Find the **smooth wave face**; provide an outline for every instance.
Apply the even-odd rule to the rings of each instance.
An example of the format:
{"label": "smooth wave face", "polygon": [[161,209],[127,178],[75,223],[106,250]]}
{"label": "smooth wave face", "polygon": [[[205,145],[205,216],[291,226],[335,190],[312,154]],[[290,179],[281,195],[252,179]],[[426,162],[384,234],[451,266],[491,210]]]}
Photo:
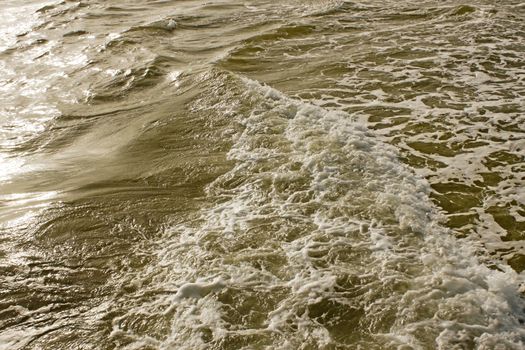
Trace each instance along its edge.
{"label": "smooth wave face", "polygon": [[305,1],[209,2],[159,1],[120,1],[0,3],[0,29],[0,349],[524,349],[525,324],[523,224],[525,215],[524,178],[523,64],[525,7],[510,0],[497,5],[484,1],[460,5],[451,2]]}

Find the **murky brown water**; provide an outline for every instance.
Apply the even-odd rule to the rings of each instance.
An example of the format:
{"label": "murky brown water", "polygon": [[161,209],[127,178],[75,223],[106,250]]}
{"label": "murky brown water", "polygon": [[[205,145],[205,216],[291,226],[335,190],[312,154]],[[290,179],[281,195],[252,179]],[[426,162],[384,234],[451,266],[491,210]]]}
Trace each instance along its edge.
{"label": "murky brown water", "polygon": [[518,1],[457,3],[452,1],[207,1],[7,1],[0,4],[0,349],[523,349],[525,345],[525,243],[525,6]]}

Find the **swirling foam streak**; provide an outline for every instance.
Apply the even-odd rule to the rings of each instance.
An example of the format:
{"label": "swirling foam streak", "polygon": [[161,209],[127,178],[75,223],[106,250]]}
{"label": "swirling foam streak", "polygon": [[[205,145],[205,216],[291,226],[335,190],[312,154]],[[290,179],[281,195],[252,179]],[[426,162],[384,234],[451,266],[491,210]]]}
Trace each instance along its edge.
{"label": "swirling foam streak", "polygon": [[[409,345],[416,349],[427,349],[430,343],[441,349],[473,345],[480,350],[503,344],[510,349],[522,349],[525,332],[520,324],[525,318],[523,299],[518,290],[522,278],[506,265],[494,271],[479,262],[468,244],[453,238],[440,224],[428,196],[429,185],[399,161],[394,148],[376,140],[368,130],[345,113],[333,112],[292,100],[273,89],[243,78],[247,90],[242,97],[255,107],[250,113],[236,115],[243,127],[228,155],[236,166],[208,186],[207,195],[212,207],[203,211],[197,223],[173,226],[170,240],[160,254],[164,271],[154,278],[155,284],[176,291],[136,308],[132,313],[162,313],[171,320],[171,335],[163,339],[147,339],[148,345],[160,348],[203,349],[213,346],[220,348],[248,348],[255,344],[266,349],[321,348],[332,346],[393,348]],[[144,338],[119,328],[123,317],[114,321],[113,338],[135,339],[127,347],[133,349],[145,344]]]}

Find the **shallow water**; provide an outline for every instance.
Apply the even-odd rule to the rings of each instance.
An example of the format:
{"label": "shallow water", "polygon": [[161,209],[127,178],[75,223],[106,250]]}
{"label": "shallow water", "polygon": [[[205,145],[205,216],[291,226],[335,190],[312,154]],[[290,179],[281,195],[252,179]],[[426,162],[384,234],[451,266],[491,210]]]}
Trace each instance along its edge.
{"label": "shallow water", "polygon": [[0,15],[0,349],[523,349],[525,345],[525,138],[525,6],[518,1],[459,3],[451,1],[230,1],[92,1],[2,1]]}

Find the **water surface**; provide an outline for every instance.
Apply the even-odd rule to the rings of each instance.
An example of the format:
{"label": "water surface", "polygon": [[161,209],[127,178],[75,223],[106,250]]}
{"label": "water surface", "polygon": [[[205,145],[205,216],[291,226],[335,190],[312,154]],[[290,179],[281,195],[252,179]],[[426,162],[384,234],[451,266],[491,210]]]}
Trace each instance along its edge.
{"label": "water surface", "polygon": [[0,349],[524,349],[525,209],[525,7],[520,1],[356,1],[151,1],[2,1],[0,11]]}

